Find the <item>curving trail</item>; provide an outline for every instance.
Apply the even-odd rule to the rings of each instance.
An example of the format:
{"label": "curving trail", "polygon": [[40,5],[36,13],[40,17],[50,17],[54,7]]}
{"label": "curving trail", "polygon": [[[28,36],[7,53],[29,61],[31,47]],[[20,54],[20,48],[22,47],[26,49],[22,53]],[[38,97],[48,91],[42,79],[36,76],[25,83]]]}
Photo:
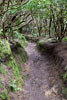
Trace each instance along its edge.
{"label": "curving trail", "polygon": [[40,54],[40,51],[39,53],[36,47],[36,44],[34,43],[28,43],[28,46],[25,48],[27,52],[28,56],[29,57],[27,62],[24,64],[25,69],[24,71],[26,75],[27,73],[27,79],[25,79],[25,82],[23,88],[24,93],[23,91],[23,96],[22,100],[66,100],[64,99],[63,99],[61,94],[60,91],[61,93],[61,88],[62,82],[59,78],[58,72],[57,71],[56,66],[51,56],[47,56],[46,54],[44,55]]}

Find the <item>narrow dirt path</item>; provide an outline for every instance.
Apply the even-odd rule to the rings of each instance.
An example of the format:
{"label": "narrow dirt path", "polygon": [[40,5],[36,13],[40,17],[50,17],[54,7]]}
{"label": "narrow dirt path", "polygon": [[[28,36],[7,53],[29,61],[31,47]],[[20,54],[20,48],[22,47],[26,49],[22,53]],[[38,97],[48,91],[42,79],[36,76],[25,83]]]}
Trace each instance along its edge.
{"label": "narrow dirt path", "polygon": [[40,52],[39,53],[36,47],[36,44],[34,43],[28,43],[28,46],[26,48],[27,54],[28,52],[28,57],[29,57],[27,62],[24,64],[25,70],[24,70],[27,75],[27,79],[25,79],[25,82],[23,88],[24,92],[22,93],[24,94],[22,100],[66,100],[64,99],[63,99],[61,93],[60,94],[61,90],[61,85],[62,83],[60,79],[59,80],[59,76],[56,67],[55,69],[56,64],[55,66],[53,59],[49,56],[48,58],[46,54],[45,55],[41,55]]}

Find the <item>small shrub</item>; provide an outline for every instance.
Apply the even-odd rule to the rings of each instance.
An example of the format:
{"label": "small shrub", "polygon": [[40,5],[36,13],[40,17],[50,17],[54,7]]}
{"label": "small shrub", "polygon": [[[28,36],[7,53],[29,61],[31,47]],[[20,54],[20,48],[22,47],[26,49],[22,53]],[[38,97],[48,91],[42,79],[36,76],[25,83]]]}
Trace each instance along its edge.
{"label": "small shrub", "polygon": [[16,82],[16,80],[12,80],[12,82],[10,84],[10,89],[12,92],[15,91],[21,90],[21,89],[17,87]]}
{"label": "small shrub", "polygon": [[67,37],[64,37],[63,40],[65,42],[67,42]]}

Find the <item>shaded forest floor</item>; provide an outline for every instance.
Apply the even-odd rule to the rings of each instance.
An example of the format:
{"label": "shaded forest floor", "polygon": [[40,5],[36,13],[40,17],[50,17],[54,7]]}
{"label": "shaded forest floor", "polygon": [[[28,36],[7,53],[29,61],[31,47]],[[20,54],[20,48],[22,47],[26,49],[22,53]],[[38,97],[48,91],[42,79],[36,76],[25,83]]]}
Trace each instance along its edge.
{"label": "shaded forest floor", "polygon": [[27,52],[28,56],[28,61],[22,66],[24,66],[24,70],[23,74],[24,72],[27,76],[27,80],[26,78],[24,83],[23,90],[23,95],[22,100],[65,100],[62,95],[61,91],[62,81],[59,77],[58,71],[53,58],[51,57],[53,56],[49,56],[46,54],[42,55],[37,49],[37,47],[35,43],[28,43],[28,46],[25,48]]}

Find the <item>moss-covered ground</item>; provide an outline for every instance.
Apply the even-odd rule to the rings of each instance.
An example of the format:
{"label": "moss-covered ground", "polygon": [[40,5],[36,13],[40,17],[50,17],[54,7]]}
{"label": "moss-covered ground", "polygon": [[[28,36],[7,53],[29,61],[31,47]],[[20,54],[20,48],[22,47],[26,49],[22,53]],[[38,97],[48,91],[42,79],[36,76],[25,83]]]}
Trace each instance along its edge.
{"label": "moss-covered ground", "polygon": [[[21,89],[23,85],[23,77],[20,73],[22,72],[22,68],[21,64],[25,62],[27,59],[27,54],[24,49],[23,47],[27,45],[27,42],[23,41],[18,42],[21,44],[21,47],[18,47],[17,51],[16,49],[16,53],[12,51],[10,47],[10,43],[6,40],[2,39],[0,39],[0,96],[1,100],[10,100],[9,93],[10,92],[14,92],[18,90],[22,90]],[[17,56],[17,60],[16,58]]]}

